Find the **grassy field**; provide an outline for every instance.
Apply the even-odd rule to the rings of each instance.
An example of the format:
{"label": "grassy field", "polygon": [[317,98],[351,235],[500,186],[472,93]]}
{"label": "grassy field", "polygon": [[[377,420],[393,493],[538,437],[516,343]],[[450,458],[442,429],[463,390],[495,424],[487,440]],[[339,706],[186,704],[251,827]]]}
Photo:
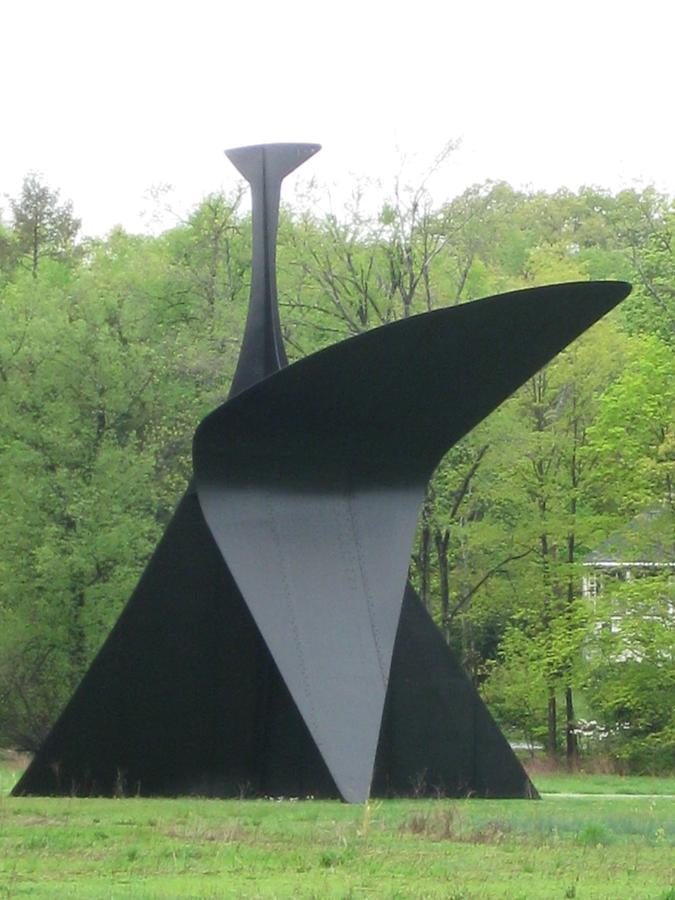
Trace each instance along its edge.
{"label": "grassy field", "polygon": [[598,775],[570,774],[562,772],[534,775],[532,777],[539,791],[543,794],[628,795],[655,795],[675,797],[675,777]]}
{"label": "grassy field", "polygon": [[[18,772],[5,764],[0,773],[0,897],[151,898],[289,897],[306,898],[445,898],[451,900],[494,898],[585,898],[675,900],[673,861],[675,822],[674,780],[546,776],[536,779],[545,796],[542,802],[457,800],[372,802],[367,808],[322,801],[257,801],[11,798],[6,795]],[[580,797],[564,797],[563,792],[587,794]],[[624,785],[631,791],[617,797]]]}

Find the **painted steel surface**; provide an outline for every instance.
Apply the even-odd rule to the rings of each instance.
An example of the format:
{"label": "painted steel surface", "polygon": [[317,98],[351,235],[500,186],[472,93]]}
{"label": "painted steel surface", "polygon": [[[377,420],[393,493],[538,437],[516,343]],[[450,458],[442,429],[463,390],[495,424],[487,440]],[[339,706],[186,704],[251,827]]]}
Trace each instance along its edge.
{"label": "painted steel surface", "polygon": [[617,283],[581,283],[526,290],[420,315],[365,333],[295,363],[227,402],[201,423],[194,440],[194,466],[198,496],[207,524],[343,797],[357,802],[367,797],[371,781],[394,644],[417,517],[427,482],[444,453],[558,352],[623,298],[629,288]]}
{"label": "painted steel surface", "polygon": [[288,364],[280,326],[276,285],[276,239],[278,223],[281,183],[286,176],[321,149],[319,144],[274,144],[239,148],[226,151],[226,155],[250,184],[252,195],[253,243],[252,277],[249,308],[240,355],[230,391],[231,397]]}

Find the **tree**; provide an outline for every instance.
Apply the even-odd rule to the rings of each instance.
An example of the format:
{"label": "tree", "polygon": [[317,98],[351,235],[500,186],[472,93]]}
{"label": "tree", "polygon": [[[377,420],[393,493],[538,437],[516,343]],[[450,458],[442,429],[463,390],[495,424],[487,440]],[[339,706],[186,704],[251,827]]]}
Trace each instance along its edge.
{"label": "tree", "polygon": [[8,282],[11,277],[12,271],[16,264],[17,255],[16,238],[12,230],[5,225],[0,218],[0,290]]}
{"label": "tree", "polygon": [[[589,430],[589,446],[598,461],[591,474],[596,506],[626,519],[636,515],[656,503],[662,503],[675,510],[675,356],[673,348],[654,335],[632,339],[620,376],[605,393],[596,417]],[[616,472],[621,472],[620,483],[616,479]]]}
{"label": "tree", "polygon": [[59,192],[50,190],[36,174],[29,174],[24,180],[20,197],[9,201],[12,213],[12,226],[14,231],[19,258],[25,260],[32,274],[33,278],[37,278],[40,260],[45,257],[63,260],[73,253],[75,239],[80,228],[80,220],[73,217],[72,202],[59,203]]}
{"label": "tree", "polygon": [[624,312],[629,328],[636,332],[654,334],[672,346],[675,341],[675,246],[672,238],[675,228],[675,205],[673,199],[659,193],[652,188],[647,188],[641,194],[634,191],[623,191],[615,198],[608,211],[609,223],[614,232],[616,242],[628,259],[635,288],[633,295],[627,303]]}
{"label": "tree", "polygon": [[[675,690],[675,584],[671,570],[643,572],[646,577],[635,578],[613,585],[596,599],[597,626],[587,648],[588,659],[585,688],[593,709],[603,727],[604,751],[610,752],[634,771],[654,773],[675,770],[675,708],[672,701]],[[670,525],[672,534],[673,520],[671,516]]]}
{"label": "tree", "polygon": [[624,340],[608,323],[598,324],[538,374],[506,405],[515,408],[521,428],[511,430],[510,452],[501,464],[512,465],[510,489],[519,507],[515,517],[519,543],[532,549],[515,574],[521,598],[516,621],[531,643],[533,656],[540,660],[548,694],[547,751],[555,757],[558,747],[558,693],[564,693],[566,758],[572,765],[577,755],[573,690],[588,617],[579,593],[579,562],[596,529],[596,519],[588,498],[590,475],[596,460],[588,448],[589,431],[595,420],[604,390],[617,377]]}

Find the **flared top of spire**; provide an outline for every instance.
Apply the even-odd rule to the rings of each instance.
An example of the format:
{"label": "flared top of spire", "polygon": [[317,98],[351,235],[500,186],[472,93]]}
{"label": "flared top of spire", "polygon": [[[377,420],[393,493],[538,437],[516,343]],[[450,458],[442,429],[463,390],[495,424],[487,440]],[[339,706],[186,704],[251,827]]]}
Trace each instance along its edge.
{"label": "flared top of spire", "polygon": [[226,155],[250,184],[252,193],[253,241],[252,279],[248,313],[240,355],[230,391],[231,398],[287,365],[279,317],[276,287],[276,246],[281,182],[283,178],[316,153],[321,147],[317,144],[277,143],[236,148],[226,151]]}

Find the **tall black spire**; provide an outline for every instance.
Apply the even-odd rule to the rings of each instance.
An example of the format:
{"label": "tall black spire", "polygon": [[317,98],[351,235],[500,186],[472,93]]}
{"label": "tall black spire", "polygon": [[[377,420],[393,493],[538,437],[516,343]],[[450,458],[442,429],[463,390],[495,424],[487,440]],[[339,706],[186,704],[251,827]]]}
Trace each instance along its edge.
{"label": "tall black spire", "polygon": [[226,151],[226,155],[250,184],[252,193],[253,239],[252,277],[249,307],[241,351],[230,391],[232,397],[288,364],[281,333],[276,290],[276,245],[281,183],[283,179],[320,149],[319,144],[278,143],[243,147]]}

